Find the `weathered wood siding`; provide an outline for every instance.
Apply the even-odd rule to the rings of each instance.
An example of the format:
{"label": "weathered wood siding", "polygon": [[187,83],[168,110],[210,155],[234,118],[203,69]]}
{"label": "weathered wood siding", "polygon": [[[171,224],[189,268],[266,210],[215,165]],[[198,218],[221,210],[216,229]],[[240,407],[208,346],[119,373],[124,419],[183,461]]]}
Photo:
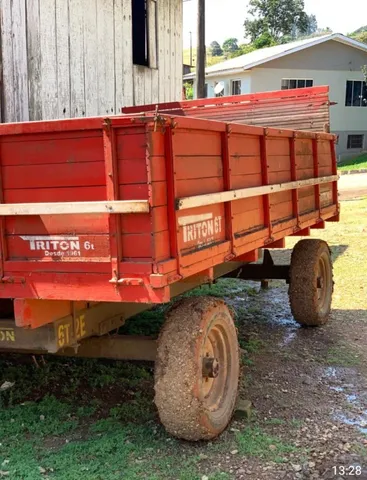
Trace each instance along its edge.
{"label": "weathered wood siding", "polygon": [[118,113],[123,106],[180,100],[182,95],[182,0],[149,0],[149,7],[156,15],[156,29],[154,26],[154,14],[149,16],[149,38],[151,64],[157,68],[133,65],[132,42],[131,0],[0,0],[1,17],[2,73],[3,85],[2,92],[2,122],[65,118],[112,114]]}

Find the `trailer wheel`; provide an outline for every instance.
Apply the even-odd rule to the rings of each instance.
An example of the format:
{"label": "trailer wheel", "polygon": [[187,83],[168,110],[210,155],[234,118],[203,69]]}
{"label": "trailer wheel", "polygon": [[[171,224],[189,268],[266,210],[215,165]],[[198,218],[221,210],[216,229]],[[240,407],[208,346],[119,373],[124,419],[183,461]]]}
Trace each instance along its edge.
{"label": "trailer wheel", "polygon": [[333,270],[330,249],[325,241],[314,239],[306,239],[298,242],[294,248],[292,253],[290,271],[290,281],[289,294],[291,310],[295,320],[302,325],[309,326],[319,326],[324,324],[328,321],[331,307],[333,288]]}
{"label": "trailer wheel", "polygon": [[227,426],[231,419],[235,406],[237,396],[239,373],[239,353],[236,329],[229,309],[222,300],[209,297],[185,299],[174,306],[168,314],[159,338],[155,372],[155,401],[161,421],[169,433],[183,439],[193,441],[212,439],[220,434]]}

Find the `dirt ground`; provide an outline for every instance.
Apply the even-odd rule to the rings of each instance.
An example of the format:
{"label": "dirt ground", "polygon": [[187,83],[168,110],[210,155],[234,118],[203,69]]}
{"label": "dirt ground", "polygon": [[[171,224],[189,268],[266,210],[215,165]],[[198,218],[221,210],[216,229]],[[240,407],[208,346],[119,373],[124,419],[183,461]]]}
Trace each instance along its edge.
{"label": "dirt ground", "polygon": [[358,174],[353,174],[343,175],[340,177],[339,184],[340,200],[346,200],[360,197],[367,194],[367,173],[360,173]]}
{"label": "dirt ground", "polygon": [[[253,407],[250,419],[237,416],[224,434],[216,441],[198,444],[179,441],[168,436],[159,424],[153,402],[153,369],[151,365],[122,362],[85,361],[45,358],[34,363],[30,358],[0,356],[0,385],[7,381],[15,385],[0,394],[0,477],[23,480],[48,479],[74,480],[79,479],[196,479],[200,480],[239,479],[261,480],[300,479],[367,479],[367,286],[367,198],[342,201],[342,223],[328,225],[325,231],[314,230],[312,235],[327,240],[331,246],[334,263],[335,292],[330,323],[319,329],[304,329],[293,322],[288,303],[287,286],[279,281],[271,282],[269,290],[260,290],[260,284],[229,279],[196,291],[195,295],[210,294],[222,297],[234,308],[242,353],[243,369],[241,384],[241,398],[251,400]],[[132,333],[157,333],[163,312],[158,309],[125,326]],[[297,239],[287,241],[287,250],[272,252],[277,263],[289,261],[291,249]]]}

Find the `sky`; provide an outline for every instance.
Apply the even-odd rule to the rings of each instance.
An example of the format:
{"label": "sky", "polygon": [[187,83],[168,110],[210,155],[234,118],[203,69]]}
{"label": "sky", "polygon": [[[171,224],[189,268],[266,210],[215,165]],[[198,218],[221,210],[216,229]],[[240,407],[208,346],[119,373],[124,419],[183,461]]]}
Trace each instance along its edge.
{"label": "sky", "polygon": [[[305,0],[305,9],[308,14],[315,14],[317,18],[319,27],[323,28],[330,27],[333,32],[347,34],[367,24],[367,0],[321,0]],[[248,0],[206,0],[206,42],[208,46],[214,39],[222,44],[224,40],[230,37],[237,37],[240,43],[244,42],[243,34],[243,22],[246,17]],[[196,45],[196,39],[197,21],[196,17],[197,7],[197,0],[192,0],[183,2],[184,10],[184,49],[190,46],[190,30],[192,33],[193,44]]]}

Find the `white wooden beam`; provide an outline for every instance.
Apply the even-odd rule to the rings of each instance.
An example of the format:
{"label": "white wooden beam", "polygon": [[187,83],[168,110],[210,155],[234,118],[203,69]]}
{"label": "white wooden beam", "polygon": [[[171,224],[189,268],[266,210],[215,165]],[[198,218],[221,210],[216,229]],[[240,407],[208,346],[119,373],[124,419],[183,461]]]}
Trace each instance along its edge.
{"label": "white wooden beam", "polygon": [[45,203],[10,204],[0,204],[0,216],[49,215],[76,214],[101,214],[105,213],[112,214],[145,213],[149,212],[149,202],[146,200],[129,200],[127,201],[109,201],[87,202],[75,202]]}
{"label": "white wooden beam", "polygon": [[227,202],[269,194],[311,186],[319,184],[330,183],[338,181],[338,175],[295,181],[281,184],[277,184],[255,187],[234,190],[230,191],[187,197],[179,199],[177,201],[176,209],[181,210]]}

